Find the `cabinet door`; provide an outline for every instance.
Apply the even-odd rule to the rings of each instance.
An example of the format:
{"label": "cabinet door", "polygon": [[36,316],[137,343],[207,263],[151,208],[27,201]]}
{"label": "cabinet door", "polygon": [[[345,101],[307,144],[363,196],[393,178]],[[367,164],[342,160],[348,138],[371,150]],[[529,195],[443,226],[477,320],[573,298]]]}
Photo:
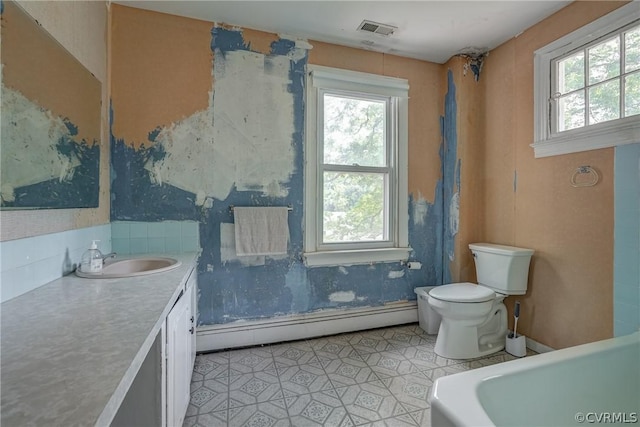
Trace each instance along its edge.
{"label": "cabinet door", "polygon": [[181,426],[186,412],[190,397],[190,383],[192,371],[191,358],[191,298],[187,295],[182,295],[167,317],[167,421],[169,426]]}
{"label": "cabinet door", "polygon": [[198,291],[197,282],[197,272],[195,268],[187,283],[187,294],[190,295],[191,301],[191,318],[190,316],[191,324],[191,345],[190,364],[190,368],[192,371],[195,363],[196,353],[196,334],[197,312],[197,295]]}

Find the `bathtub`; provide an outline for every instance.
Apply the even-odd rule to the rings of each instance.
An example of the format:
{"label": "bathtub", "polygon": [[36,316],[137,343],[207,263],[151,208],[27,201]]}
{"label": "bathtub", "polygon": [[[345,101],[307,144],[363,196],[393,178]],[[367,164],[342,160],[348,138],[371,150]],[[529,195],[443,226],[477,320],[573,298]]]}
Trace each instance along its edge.
{"label": "bathtub", "polygon": [[640,331],[630,335],[541,354],[440,378],[434,384],[430,398],[431,404],[431,421],[433,427],[464,426],[576,426],[585,424],[626,425],[640,425]]}

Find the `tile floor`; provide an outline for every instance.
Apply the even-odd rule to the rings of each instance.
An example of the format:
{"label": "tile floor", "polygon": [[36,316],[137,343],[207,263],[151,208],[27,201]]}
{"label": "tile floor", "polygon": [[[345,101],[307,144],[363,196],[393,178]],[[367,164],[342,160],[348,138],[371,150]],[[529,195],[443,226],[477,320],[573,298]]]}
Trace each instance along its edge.
{"label": "tile floor", "polygon": [[290,426],[295,427],[318,426],[430,426],[430,407],[427,399],[434,381],[439,377],[510,360],[515,358],[503,351],[484,358],[465,360],[444,359],[433,352],[436,336],[424,333],[417,324],[406,325],[337,335],[313,339],[197,355],[191,386],[191,399],[184,423],[184,427],[243,426]]}

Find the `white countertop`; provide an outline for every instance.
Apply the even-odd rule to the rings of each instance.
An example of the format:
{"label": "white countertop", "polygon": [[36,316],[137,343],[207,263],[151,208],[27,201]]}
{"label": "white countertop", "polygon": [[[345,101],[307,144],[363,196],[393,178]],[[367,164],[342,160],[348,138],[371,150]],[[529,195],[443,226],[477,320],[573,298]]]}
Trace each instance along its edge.
{"label": "white countertop", "polygon": [[1,345],[0,349],[1,423],[3,427],[36,425],[41,426],[109,425],[116,413],[169,312],[188,278],[188,273],[197,261],[197,253],[183,254],[161,254],[181,260],[182,265],[172,271],[129,278],[111,279],[84,279],[71,274],[1,304]]}

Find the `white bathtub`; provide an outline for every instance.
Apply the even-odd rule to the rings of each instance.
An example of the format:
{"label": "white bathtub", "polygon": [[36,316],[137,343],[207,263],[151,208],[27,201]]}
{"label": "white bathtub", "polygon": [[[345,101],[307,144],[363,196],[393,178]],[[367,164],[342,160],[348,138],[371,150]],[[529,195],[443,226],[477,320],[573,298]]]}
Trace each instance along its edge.
{"label": "white bathtub", "polygon": [[458,426],[570,426],[604,424],[608,426],[619,425],[640,425],[640,331],[631,335],[568,348],[440,378],[434,384],[431,397],[431,421],[433,427]]}

